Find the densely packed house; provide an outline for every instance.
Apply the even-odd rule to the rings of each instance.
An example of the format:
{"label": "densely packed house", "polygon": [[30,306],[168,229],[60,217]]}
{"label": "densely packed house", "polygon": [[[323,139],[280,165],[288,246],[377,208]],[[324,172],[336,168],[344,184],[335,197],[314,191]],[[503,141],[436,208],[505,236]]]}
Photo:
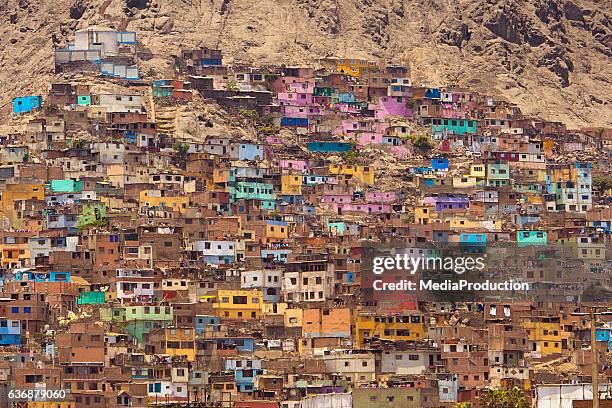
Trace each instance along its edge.
{"label": "densely packed house", "polygon": [[[27,407],[134,407],[182,405],[255,408],[345,407],[454,407],[463,401],[477,406],[486,387],[519,388],[535,402],[554,386],[560,397],[575,398],[591,382],[592,344],[596,347],[600,385],[611,378],[612,326],[601,316],[592,342],[590,318],[574,315],[610,301],[610,161],[612,129],[574,129],[524,114],[512,103],[462,88],[414,85],[407,64],[344,58],[315,61],[307,67],[224,66],[221,49],[180,49],[173,77],[140,79],[133,50],[137,34],[96,27],[77,32],[75,43],[54,53],[58,76],[46,95],[15,96],[12,119],[21,129],[0,136],[0,267],[0,382],[9,389],[69,390],[66,399],[52,403],[3,401]],[[475,252],[504,246],[522,251],[514,259],[515,278],[530,285],[530,291],[503,296],[495,294],[459,301],[429,298],[425,293],[380,293],[372,290],[366,262],[370,248],[386,245],[411,249],[429,245],[454,246]],[[196,118],[188,133],[181,121],[186,111]],[[507,258],[494,266],[498,272],[512,269]],[[80,70],[82,81],[69,80],[63,74]]]}

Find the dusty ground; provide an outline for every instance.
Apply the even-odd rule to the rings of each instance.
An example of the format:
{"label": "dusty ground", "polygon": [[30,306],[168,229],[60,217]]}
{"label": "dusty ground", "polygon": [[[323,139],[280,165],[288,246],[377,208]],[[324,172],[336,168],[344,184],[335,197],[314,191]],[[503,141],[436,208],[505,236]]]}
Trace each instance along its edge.
{"label": "dusty ground", "polygon": [[142,43],[154,57],[141,63],[143,76],[150,78],[172,75],[172,54],[178,54],[180,48],[200,45],[219,46],[225,51],[227,61],[240,61],[258,64],[288,64],[311,63],[324,56],[380,58],[410,61],[414,83],[437,85],[452,83],[503,96],[519,105],[525,112],[567,122],[571,126],[612,126],[612,29],[609,15],[612,5],[611,0],[458,0],[149,0],[48,0],[37,2],[30,0],[10,0],[0,3],[0,50],[0,115],[10,115],[10,100],[17,95],[33,93],[44,94],[53,77],[52,52],[54,45],[66,45],[75,30],[93,24],[138,31]]}

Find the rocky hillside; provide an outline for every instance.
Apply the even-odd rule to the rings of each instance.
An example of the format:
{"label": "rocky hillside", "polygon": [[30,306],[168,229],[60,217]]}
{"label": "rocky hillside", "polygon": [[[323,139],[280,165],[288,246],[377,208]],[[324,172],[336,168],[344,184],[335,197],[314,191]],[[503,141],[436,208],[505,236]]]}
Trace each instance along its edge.
{"label": "rocky hillside", "polygon": [[9,100],[17,94],[46,92],[45,86],[52,80],[52,48],[71,40],[74,30],[93,24],[137,31],[144,46],[143,77],[151,77],[171,74],[172,57],[180,48],[201,45],[222,47],[229,61],[241,61],[258,64],[295,64],[315,61],[325,56],[403,59],[410,62],[414,82],[435,85],[453,83],[504,96],[516,103],[525,111],[551,119],[562,120],[573,126],[612,126],[612,29],[610,0],[158,0],[10,0],[0,3],[0,50],[0,109],[5,116],[10,111]]}

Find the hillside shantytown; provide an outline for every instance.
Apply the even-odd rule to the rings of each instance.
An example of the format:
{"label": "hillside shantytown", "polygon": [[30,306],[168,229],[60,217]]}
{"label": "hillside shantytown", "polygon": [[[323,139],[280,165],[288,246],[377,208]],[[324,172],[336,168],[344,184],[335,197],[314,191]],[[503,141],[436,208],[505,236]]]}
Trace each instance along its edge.
{"label": "hillside shantytown", "polygon": [[[348,408],[489,407],[495,395],[515,396],[515,407],[591,407],[596,381],[600,407],[612,407],[612,317],[607,314],[611,304],[612,128],[569,129],[563,124],[525,115],[511,102],[454,86],[412,83],[409,61],[370,61],[350,58],[325,58],[300,67],[224,64],[222,49],[178,48],[169,77],[153,76],[142,70],[138,34],[94,26],[75,32],[74,44],[54,50],[56,80],[41,95],[14,95],[11,118],[0,137],[0,265],[0,406],[41,408],[122,407]],[[387,245],[423,253],[441,245],[494,257],[491,274],[511,273],[531,290],[509,294],[495,293],[457,301],[417,292],[382,293],[373,291],[367,264],[370,249]],[[66,397],[35,401],[15,398],[10,390],[66,390]],[[503,260],[501,247],[516,250]]]}

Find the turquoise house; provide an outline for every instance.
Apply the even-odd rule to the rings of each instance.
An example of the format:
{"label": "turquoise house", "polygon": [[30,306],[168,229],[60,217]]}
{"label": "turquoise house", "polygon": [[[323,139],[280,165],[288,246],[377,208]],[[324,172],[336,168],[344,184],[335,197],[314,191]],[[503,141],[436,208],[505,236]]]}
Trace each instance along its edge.
{"label": "turquoise house", "polygon": [[77,97],[77,104],[80,105],[91,105],[91,96],[89,95],[80,95],[78,96]]}
{"label": "turquoise house", "polygon": [[77,305],[87,305],[85,304],[94,305],[105,304],[105,292],[82,292],[77,300]]}
{"label": "turquoise house", "polygon": [[518,230],[517,233],[517,243],[519,247],[547,245],[547,231],[534,231]]}
{"label": "turquoise house", "polygon": [[309,152],[318,153],[342,153],[347,152],[353,149],[353,144],[346,142],[338,142],[326,141],[324,142],[308,142],[307,147]]}
{"label": "turquoise house", "polygon": [[77,193],[82,192],[82,181],[66,180],[52,180],[50,183],[50,187],[53,193]]}
{"label": "turquoise house", "polygon": [[232,203],[238,200],[244,199],[249,200],[260,200],[262,203],[262,208],[269,210],[274,210],[276,201],[276,197],[273,185],[269,183],[249,182],[237,182],[235,188],[230,189],[230,200]]}
{"label": "turquoise house", "polygon": [[341,221],[328,221],[328,230],[336,235],[344,235],[345,229],[345,223]]}
{"label": "turquoise house", "polygon": [[42,107],[42,96],[25,96],[21,97],[17,97],[13,99],[13,113],[17,114],[26,113]]}
{"label": "turquoise house", "polygon": [[476,134],[477,130],[477,121],[473,120],[455,119],[432,119],[432,133],[442,133],[445,131],[449,133],[453,133],[458,135],[462,135],[468,133],[472,134]]}

